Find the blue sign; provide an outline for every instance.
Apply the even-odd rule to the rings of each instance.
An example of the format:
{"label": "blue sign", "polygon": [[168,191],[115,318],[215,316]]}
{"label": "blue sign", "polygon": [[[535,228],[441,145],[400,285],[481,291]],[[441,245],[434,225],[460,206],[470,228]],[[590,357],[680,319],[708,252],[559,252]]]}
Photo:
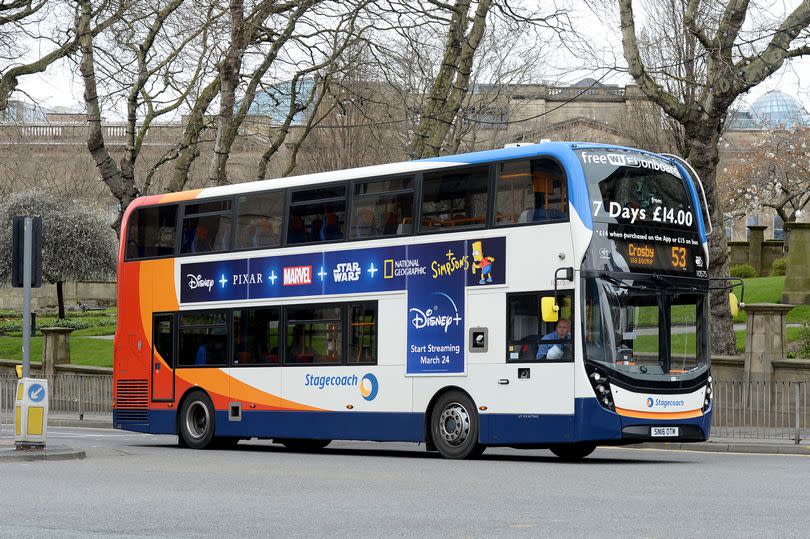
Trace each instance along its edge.
{"label": "blue sign", "polygon": [[408,320],[406,373],[413,374],[464,373],[464,315],[466,274],[470,267],[464,241],[408,246],[408,259],[414,264],[426,267],[428,271],[423,275],[408,277]]}
{"label": "blue sign", "polygon": [[42,401],[45,397],[47,393],[43,385],[37,383],[33,383],[29,388],[28,392],[28,396],[31,402],[38,403]]}
{"label": "blue sign", "polygon": [[506,283],[506,242],[504,237],[403,246],[384,247],[219,261],[185,263],[181,265],[180,303],[190,303],[270,298],[278,298],[408,290],[407,374],[464,373],[464,317],[466,288],[501,285]]}

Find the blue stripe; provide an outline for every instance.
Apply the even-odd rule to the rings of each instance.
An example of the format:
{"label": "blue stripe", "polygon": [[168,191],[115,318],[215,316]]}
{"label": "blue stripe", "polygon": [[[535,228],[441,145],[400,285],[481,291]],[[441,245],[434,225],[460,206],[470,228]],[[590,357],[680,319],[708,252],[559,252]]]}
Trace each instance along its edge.
{"label": "blue stripe", "polygon": [[688,179],[685,183],[694,202],[694,206],[697,210],[696,212],[697,226],[701,243],[706,243],[706,231],[705,224],[703,219],[702,202],[696,189],[695,185],[695,181],[684,167],[678,162],[675,160],[667,159],[678,168],[682,176]]}
{"label": "blue stripe", "polygon": [[[319,439],[424,442],[424,413],[269,411],[243,411],[242,421],[228,421],[227,411],[216,411],[216,435],[221,436],[278,438],[312,438]],[[698,426],[707,439],[710,433],[711,410],[702,417],[672,421],[654,420],[623,417],[602,407],[595,398],[580,398],[575,400],[575,415],[531,414],[481,414],[480,419],[480,442],[488,445],[552,444],[587,441],[606,442],[622,439],[622,428],[636,425],[657,426],[677,424]],[[147,422],[120,421],[114,410],[113,422],[116,428],[155,434],[176,434],[176,412],[172,410],[149,410]]]}

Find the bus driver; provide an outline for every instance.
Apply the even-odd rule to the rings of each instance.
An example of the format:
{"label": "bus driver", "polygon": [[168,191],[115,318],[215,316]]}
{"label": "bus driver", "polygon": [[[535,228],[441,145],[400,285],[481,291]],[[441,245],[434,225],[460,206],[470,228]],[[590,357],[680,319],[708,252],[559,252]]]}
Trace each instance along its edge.
{"label": "bus driver", "polygon": [[[539,344],[537,352],[536,359],[562,359],[568,347],[567,344]],[[570,340],[570,322],[565,319],[561,319],[557,322],[555,330],[543,336],[540,341],[559,340]]]}

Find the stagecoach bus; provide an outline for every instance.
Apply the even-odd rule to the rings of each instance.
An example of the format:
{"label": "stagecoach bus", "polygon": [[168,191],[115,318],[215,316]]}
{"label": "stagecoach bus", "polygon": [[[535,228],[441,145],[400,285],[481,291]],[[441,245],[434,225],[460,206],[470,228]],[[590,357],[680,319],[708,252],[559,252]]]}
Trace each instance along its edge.
{"label": "stagecoach bus", "polygon": [[547,448],[564,459],[582,458],[599,446],[655,441],[700,442],[709,436],[712,403],[709,359],[708,254],[700,181],[674,158],[628,148],[586,143],[543,142],[495,150],[137,198],[128,208],[122,222],[118,274],[119,317],[114,352],[114,425],[121,429],[179,436],[180,444],[193,448],[231,445],[249,438],[267,439],[298,450],[318,450],[334,440],[410,441],[451,459],[475,456],[489,446]]}

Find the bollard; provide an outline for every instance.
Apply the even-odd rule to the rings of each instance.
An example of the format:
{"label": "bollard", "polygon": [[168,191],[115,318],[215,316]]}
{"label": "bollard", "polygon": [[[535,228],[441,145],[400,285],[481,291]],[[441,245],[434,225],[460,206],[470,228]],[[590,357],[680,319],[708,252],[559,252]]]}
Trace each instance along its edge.
{"label": "bollard", "polygon": [[15,417],[15,445],[17,450],[36,449],[41,449],[45,447],[47,430],[48,400],[48,383],[46,379],[36,379],[24,377],[17,382],[14,413]]}
{"label": "bollard", "polygon": [[801,382],[794,382],[795,390],[795,436],[794,438],[795,444],[799,444],[801,439],[800,438],[800,403],[801,405],[800,396],[800,390]]}

